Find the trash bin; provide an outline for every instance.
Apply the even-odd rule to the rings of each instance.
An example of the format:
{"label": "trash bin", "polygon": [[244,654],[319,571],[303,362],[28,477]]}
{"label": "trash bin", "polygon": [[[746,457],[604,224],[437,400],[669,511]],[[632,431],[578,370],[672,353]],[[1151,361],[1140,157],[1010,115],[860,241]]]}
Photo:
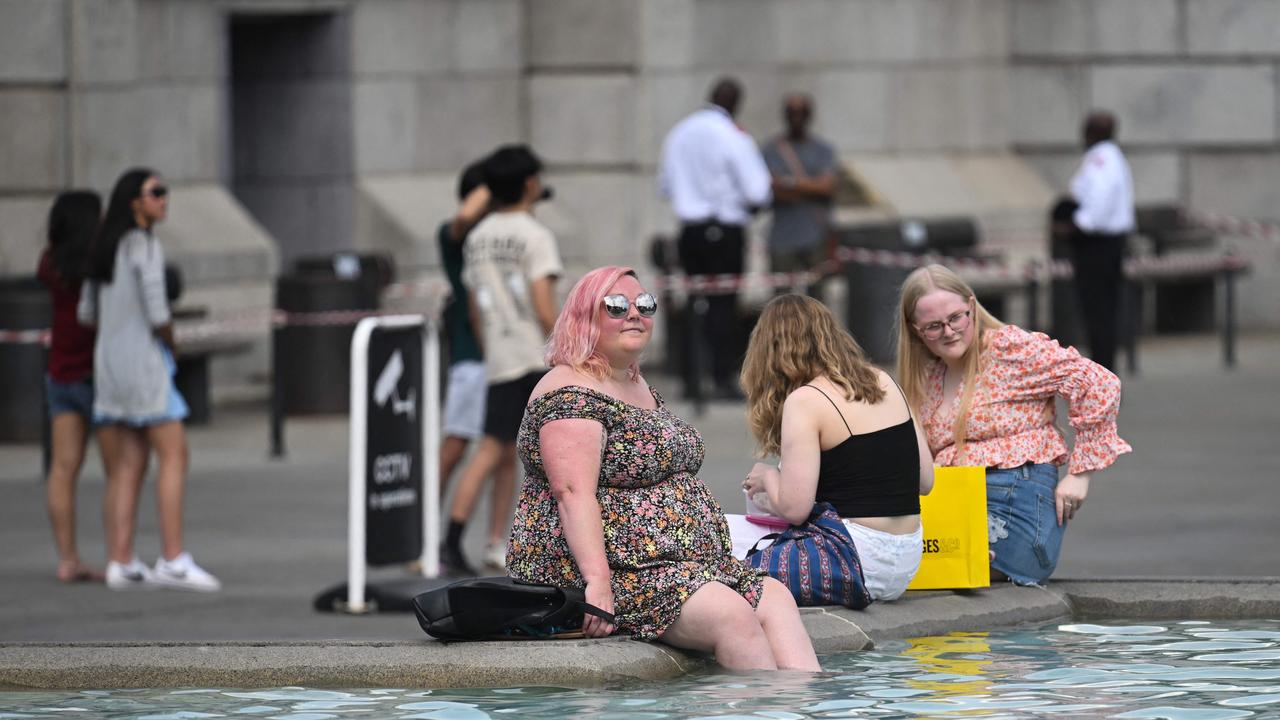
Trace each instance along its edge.
{"label": "trash bin", "polygon": [[[0,339],[0,442],[19,443],[40,442],[45,413],[44,382],[48,352],[43,344],[26,340]],[[52,306],[47,289],[34,277],[0,278],[0,330],[46,330],[52,324]]]}
{"label": "trash bin", "polygon": [[[1212,332],[1216,325],[1216,281],[1214,277],[1197,277],[1193,278],[1160,280],[1154,283],[1154,328],[1157,333],[1168,334]],[[1136,212],[1138,231],[1152,241],[1154,253],[1159,257],[1186,252],[1201,253],[1211,251],[1216,245],[1216,238],[1211,231],[1185,224],[1177,206],[1159,205],[1138,208]]]}
{"label": "trash bin", "polygon": [[327,256],[310,256],[297,259],[294,266],[296,274],[320,274],[347,280],[355,280],[371,286],[374,292],[379,293],[395,280],[395,264],[393,258],[389,255],[373,253],[338,252]]}
{"label": "trash bin", "polygon": [[[274,351],[275,374],[285,415],[338,414],[347,412],[349,405],[350,371],[350,346],[355,322],[320,322],[313,316],[301,322],[287,322],[275,330]],[[316,313],[330,311],[373,311],[379,308],[379,294],[375,284],[357,279],[344,279],[321,272],[310,272],[278,277],[276,284],[276,308],[287,313]]]}
{"label": "trash bin", "polygon": [[[847,285],[846,326],[872,362],[890,365],[896,358],[898,304],[901,285],[913,268],[859,263],[845,263],[844,270]],[[837,229],[841,246],[922,254],[930,252],[953,257],[974,255],[978,239],[976,224],[969,218],[942,218],[928,221],[908,220],[845,226]]]}

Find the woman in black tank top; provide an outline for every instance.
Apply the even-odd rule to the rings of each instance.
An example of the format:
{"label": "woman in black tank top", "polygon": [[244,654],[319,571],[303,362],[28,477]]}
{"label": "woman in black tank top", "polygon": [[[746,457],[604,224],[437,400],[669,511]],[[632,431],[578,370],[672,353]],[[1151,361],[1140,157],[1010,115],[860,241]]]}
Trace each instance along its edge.
{"label": "woman in black tank top", "polygon": [[762,456],[778,456],[780,467],[756,462],[743,485],[752,501],[795,525],[807,519],[815,502],[829,502],[837,509],[858,548],[868,589],[875,600],[890,600],[901,595],[918,567],[922,550],[919,517],[919,497],[932,489],[932,458],[901,392],[887,374],[871,365],[856,342],[823,304],[811,298],[795,294],[779,296],[767,304],[751,336],[742,373],[742,384],[748,399],[747,421]]}

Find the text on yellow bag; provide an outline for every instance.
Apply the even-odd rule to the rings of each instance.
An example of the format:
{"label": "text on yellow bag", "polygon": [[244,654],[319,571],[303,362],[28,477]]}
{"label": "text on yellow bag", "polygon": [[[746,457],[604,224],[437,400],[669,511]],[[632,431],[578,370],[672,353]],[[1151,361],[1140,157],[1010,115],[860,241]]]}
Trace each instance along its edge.
{"label": "text on yellow bag", "polygon": [[921,518],[923,529],[923,553],[920,567],[909,586],[908,590],[977,588],[990,586],[988,531],[985,473],[984,467],[935,467],[933,489],[929,495],[921,497]]}

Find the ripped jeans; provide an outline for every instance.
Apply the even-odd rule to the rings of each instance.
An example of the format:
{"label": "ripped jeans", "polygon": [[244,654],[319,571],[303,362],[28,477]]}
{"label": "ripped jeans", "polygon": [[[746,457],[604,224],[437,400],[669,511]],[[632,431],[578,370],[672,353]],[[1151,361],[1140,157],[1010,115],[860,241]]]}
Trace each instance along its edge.
{"label": "ripped jeans", "polygon": [[995,556],[992,567],[1008,576],[1015,583],[1021,585],[1039,585],[1052,574],[1056,566],[1066,525],[1058,526],[1056,516],[1055,491],[1058,480],[1058,467],[1051,464],[1028,463],[1015,469],[988,468],[986,472],[989,542]]}

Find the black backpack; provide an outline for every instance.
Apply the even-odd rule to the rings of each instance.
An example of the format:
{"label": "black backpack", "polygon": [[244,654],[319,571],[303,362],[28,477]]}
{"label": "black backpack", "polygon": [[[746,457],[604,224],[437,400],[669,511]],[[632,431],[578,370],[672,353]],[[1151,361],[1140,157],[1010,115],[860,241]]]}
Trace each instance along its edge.
{"label": "black backpack", "polygon": [[508,577],[503,576],[465,579],[418,595],[412,601],[413,609],[421,627],[428,635],[443,640],[529,639],[555,637],[579,637],[586,612],[614,624],[613,615],[585,602],[585,591],[580,588],[565,588],[527,583]]}

